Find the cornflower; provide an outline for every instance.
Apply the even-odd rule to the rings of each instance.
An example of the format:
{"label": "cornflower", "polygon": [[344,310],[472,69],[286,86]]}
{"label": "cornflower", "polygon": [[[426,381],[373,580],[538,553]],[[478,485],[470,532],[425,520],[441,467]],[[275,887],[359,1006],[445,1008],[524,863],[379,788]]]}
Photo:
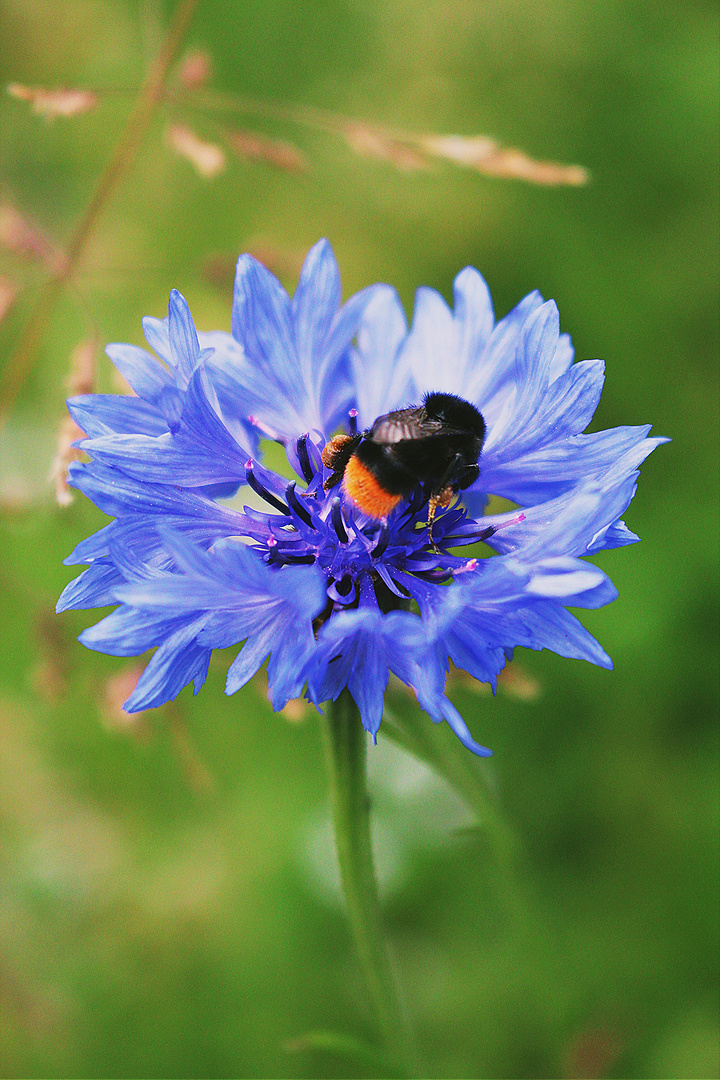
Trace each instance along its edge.
{"label": "cornflower", "polygon": [[[606,574],[583,557],[639,540],[620,519],[634,494],[639,464],[664,438],[648,438],[649,426],[621,427],[585,435],[605,379],[602,360],[574,361],[569,335],[560,333],[557,306],[534,291],[496,324],[488,288],[477,270],[465,268],[456,279],[454,312],[433,289],[419,289],[411,328],[393,288],[372,285],[341,305],[338,266],[326,240],[310,251],[292,300],[270,272],[248,254],[238,260],[230,333],[197,333],[185,299],[173,290],[167,320],[144,319],[146,340],[157,356],[132,345],[110,345],[107,351],[136,396],[82,395],[67,402],[74,420],[88,436],[78,443],[92,461],[71,464],[69,481],[115,520],[77,546],[65,562],[90,565],[64,589],[57,609],[120,605],[79,638],[88,648],[124,657],[157,648],[124,708],[131,712],[159,706],[192,681],[196,694],[204,683],[212,650],[244,643],[228,669],[226,693],[238,691],[268,658],[269,693],[275,710],[304,693],[317,707],[349,688],[367,732],[377,736],[390,671],[410,687],[434,722],[445,720],[468,749],[483,757],[491,752],[477,743],[444,690],[449,660],[492,688],[515,647],[545,649],[610,668],[613,662],[568,608],[595,608],[618,595]],[[338,432],[357,439],[379,417],[420,401],[431,391],[456,395],[478,408],[487,427],[476,481],[439,504],[429,529],[432,485],[420,482],[382,518],[365,514],[323,461],[323,449]],[[294,480],[271,471],[262,462],[263,438],[283,444]],[[484,513],[491,494],[511,501],[517,507],[494,516]],[[263,510],[238,503],[243,485],[261,499]]]}

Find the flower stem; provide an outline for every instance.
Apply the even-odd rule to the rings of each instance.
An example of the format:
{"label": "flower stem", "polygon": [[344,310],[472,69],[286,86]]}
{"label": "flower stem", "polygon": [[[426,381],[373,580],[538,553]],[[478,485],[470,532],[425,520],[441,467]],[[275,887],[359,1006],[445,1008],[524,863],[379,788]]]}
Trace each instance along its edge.
{"label": "flower stem", "polygon": [[370,804],[367,790],[366,751],[367,735],[362,726],[358,709],[348,691],[344,690],[336,702],[328,703],[324,728],[336,846],[351,929],[370,997],[386,1049],[410,1075],[418,1075],[418,1067],[405,1011],[400,1001],[391,957],[383,926],[375,874],[370,833]]}

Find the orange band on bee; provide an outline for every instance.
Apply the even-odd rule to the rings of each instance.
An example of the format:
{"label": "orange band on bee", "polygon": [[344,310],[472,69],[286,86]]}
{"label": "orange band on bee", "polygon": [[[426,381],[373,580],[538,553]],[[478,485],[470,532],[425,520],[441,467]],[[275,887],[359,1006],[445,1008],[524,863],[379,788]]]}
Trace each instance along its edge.
{"label": "orange band on bee", "polygon": [[343,479],[343,486],[346,493],[362,512],[368,516],[377,519],[385,518],[401,500],[401,495],[389,493],[384,490],[369,470],[360,462],[356,456],[352,456],[347,463]]}

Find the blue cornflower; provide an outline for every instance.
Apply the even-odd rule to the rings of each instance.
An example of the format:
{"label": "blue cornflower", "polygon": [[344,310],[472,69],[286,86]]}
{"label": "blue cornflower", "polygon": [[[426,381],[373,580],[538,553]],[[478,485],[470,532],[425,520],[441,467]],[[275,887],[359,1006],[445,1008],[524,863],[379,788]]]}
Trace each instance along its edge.
{"label": "blue cornflower", "polygon": [[[201,688],[212,650],[245,642],[228,671],[228,694],[245,684],[266,658],[274,708],[303,693],[317,706],[349,687],[368,731],[377,734],[390,671],[414,689],[421,705],[435,721],[445,719],[468,748],[485,755],[443,690],[449,659],[492,686],[514,647],[547,648],[611,668],[610,658],[566,608],[600,606],[617,595],[605,574],[580,556],[637,541],[620,518],[634,493],[638,465],[662,439],[647,439],[648,428],[620,428],[584,436],[602,389],[601,361],[574,363],[570,340],[560,333],[556,307],[533,292],[495,326],[487,285],[470,267],[455,279],[455,314],[433,290],[420,290],[410,331],[394,290],[376,285],[341,305],[338,266],[325,240],[311,250],[292,301],[269,271],[247,255],[238,261],[231,333],[197,334],[181,294],[171,293],[168,321],[145,320],[146,337],[165,364],[133,346],[109,346],[108,353],[139,395],[132,399],[98,395],[72,399],[68,407],[89,438],[79,443],[94,460],[71,466],[70,481],[116,520],[80,544],[66,561],[90,566],[64,590],[57,609],[119,604],[115,611],[79,637],[90,649],[130,656],[158,647],[125,707],[131,712],[163,704],[190,682]],[[436,513],[430,541],[427,491],[420,485],[381,521],[364,515],[339,486],[325,489],[332,472],[322,462],[322,448],[338,428],[352,435],[386,413],[421,399],[429,390],[458,394],[481,410],[488,429],[476,483]],[[284,443],[294,481],[262,467],[258,440],[263,434]],[[243,483],[265,503],[264,510],[219,501]],[[521,507],[502,515],[483,516],[490,494],[507,497]]]}

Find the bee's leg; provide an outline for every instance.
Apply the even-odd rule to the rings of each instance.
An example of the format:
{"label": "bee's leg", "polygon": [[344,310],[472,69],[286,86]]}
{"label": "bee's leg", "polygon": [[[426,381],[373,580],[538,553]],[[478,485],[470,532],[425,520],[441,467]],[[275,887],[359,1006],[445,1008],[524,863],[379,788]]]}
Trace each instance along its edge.
{"label": "bee's leg", "polygon": [[342,480],[344,473],[344,469],[338,471],[334,471],[332,475],[325,480],[323,484],[323,490],[327,492],[337,485]]}
{"label": "bee's leg", "polygon": [[[450,482],[450,478],[457,473],[458,466],[462,459],[462,455],[457,452],[447,467],[444,473],[434,488],[433,494],[436,495],[445,491]],[[443,505],[449,505],[448,502]]]}
{"label": "bee's leg", "polygon": [[462,456],[458,452],[449,464],[443,476],[434,489],[429,501],[428,518],[428,540],[435,552],[439,553],[432,534],[434,520],[438,507],[447,507],[451,502],[454,492],[453,486],[449,484],[450,478],[456,470]]}
{"label": "bee's leg", "polygon": [[438,507],[445,508],[450,505],[454,495],[453,486],[447,485],[441,491],[437,492],[430,497],[428,512],[428,540],[433,549],[436,554],[441,554],[433,538],[433,527],[434,521]]}
{"label": "bee's leg", "polygon": [[326,492],[338,484],[342,479],[348,462],[361,440],[362,435],[357,434],[353,436],[347,435],[338,435],[329,440],[323,449],[321,454],[323,465],[332,471],[332,475],[324,482],[323,487]]}

